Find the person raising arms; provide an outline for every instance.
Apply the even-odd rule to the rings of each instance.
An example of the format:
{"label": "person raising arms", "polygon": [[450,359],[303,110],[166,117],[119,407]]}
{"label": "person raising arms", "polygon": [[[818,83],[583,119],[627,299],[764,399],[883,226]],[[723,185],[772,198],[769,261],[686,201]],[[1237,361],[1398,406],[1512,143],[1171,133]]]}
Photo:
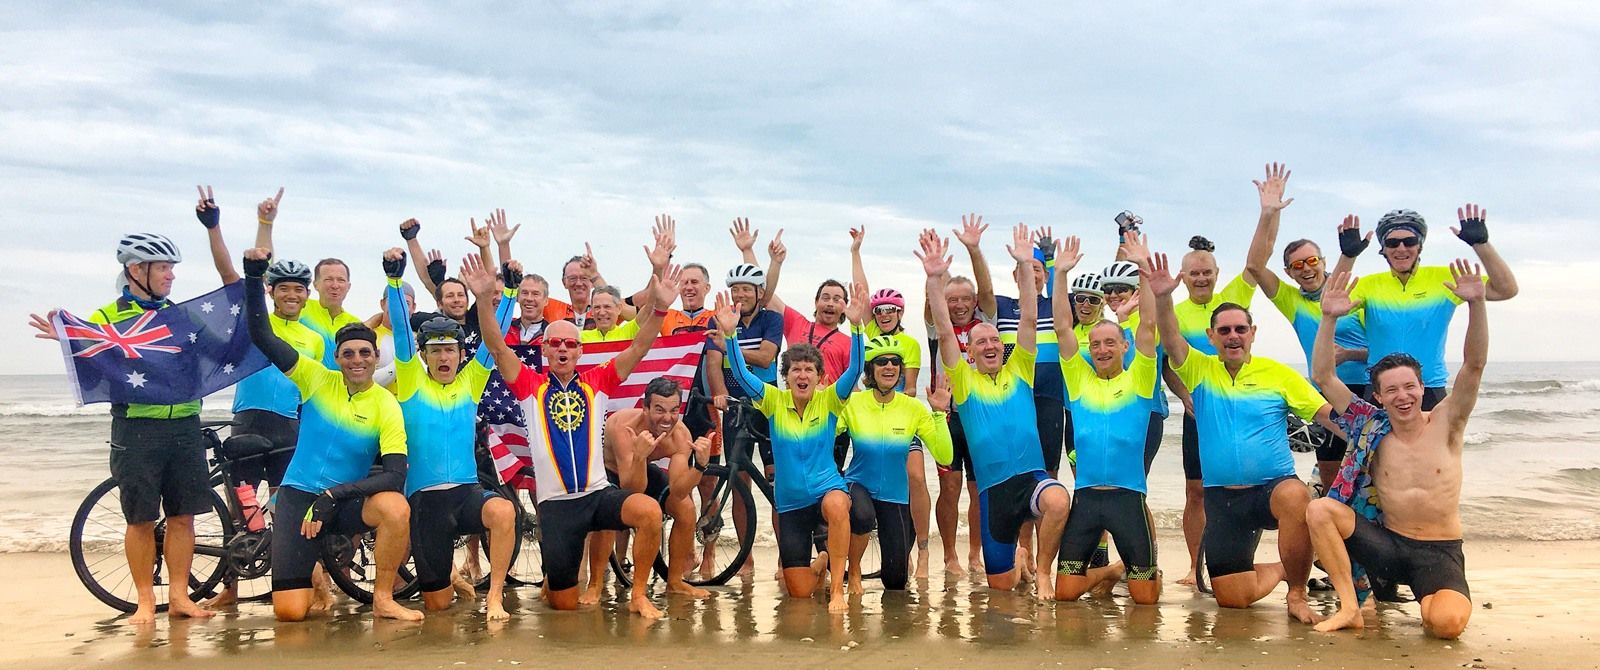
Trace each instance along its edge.
{"label": "person raising arms", "polygon": [[[330,370],[338,370],[342,366],[336,359],[335,334],[345,326],[362,323],[361,318],[343,308],[350,289],[350,274],[348,266],[340,259],[329,257],[318,261],[313,267],[313,283],[318,297],[306,300],[300,314],[300,322],[321,336],[324,341],[324,355],[321,363]],[[258,206],[258,226],[254,246],[265,250],[270,257],[274,254],[273,229],[284,191],[281,187],[275,197]]]}

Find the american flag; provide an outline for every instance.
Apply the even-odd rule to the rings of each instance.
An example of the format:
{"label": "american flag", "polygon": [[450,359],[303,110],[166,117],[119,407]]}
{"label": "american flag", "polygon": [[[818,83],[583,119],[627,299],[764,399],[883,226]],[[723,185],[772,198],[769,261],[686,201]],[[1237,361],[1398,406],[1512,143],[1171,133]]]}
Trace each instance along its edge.
{"label": "american flag", "polygon": [[227,387],[267,366],[267,361],[251,343],[244,321],[244,285],[241,280],[194,299],[107,324],[97,324],[61,310],[52,318],[78,404],[105,402],[170,405],[193,401]]}
{"label": "american flag", "polygon": [[[531,465],[528,431],[524,417],[516,398],[496,370],[491,376],[479,407],[479,416],[487,426],[487,445],[501,479],[512,487],[532,489],[532,479],[522,475],[522,467]],[[658,337],[648,352],[610,399],[605,414],[640,406],[645,388],[650,381],[663,376],[676,380],[683,388],[685,401],[702,356],[706,337],[703,331]],[[576,370],[580,373],[610,360],[631,345],[629,341],[586,344]],[[536,370],[542,370],[543,361],[538,346],[513,344],[512,348],[524,363]]]}

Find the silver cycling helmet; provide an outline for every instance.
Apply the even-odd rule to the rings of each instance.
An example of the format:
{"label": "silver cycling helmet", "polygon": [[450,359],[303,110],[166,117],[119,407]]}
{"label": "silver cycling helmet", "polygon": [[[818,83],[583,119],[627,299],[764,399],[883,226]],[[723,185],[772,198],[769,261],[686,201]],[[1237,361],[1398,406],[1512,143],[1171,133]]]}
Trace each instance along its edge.
{"label": "silver cycling helmet", "polygon": [[1100,274],[1090,272],[1080,274],[1072,279],[1070,286],[1070,293],[1075,294],[1083,293],[1103,297],[1104,293],[1102,289],[1102,279]]}
{"label": "silver cycling helmet", "polygon": [[264,275],[266,283],[269,287],[284,282],[296,282],[309,287],[312,281],[312,270],[302,262],[291,260],[280,260],[271,264]]}
{"label": "silver cycling helmet", "polygon": [[725,281],[726,286],[731,287],[737,284],[749,284],[763,289],[766,285],[765,272],[758,266],[746,263],[738,264],[728,272]]}
{"label": "silver cycling helmet", "polygon": [[1101,275],[1101,284],[1102,288],[1114,285],[1121,286],[1127,286],[1137,288],[1140,284],[1140,276],[1138,264],[1124,260],[1115,262],[1105,268]]}
{"label": "silver cycling helmet", "polygon": [[117,263],[125,266],[129,264],[151,262],[165,262],[178,263],[182,261],[181,254],[174,243],[164,236],[152,233],[135,233],[124,236],[119,242],[116,252]]}

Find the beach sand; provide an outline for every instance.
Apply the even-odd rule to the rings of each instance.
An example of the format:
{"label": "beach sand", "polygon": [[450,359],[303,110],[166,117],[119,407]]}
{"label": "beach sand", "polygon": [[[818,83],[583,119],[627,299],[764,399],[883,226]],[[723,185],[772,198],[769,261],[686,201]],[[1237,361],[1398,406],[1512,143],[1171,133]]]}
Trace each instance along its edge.
{"label": "beach sand", "polygon": [[[1006,667],[1160,668],[1188,667],[1419,668],[1599,668],[1600,542],[1467,542],[1469,574],[1476,610],[1463,639],[1447,642],[1424,637],[1416,604],[1384,605],[1362,633],[1320,634],[1285,619],[1280,591],[1249,610],[1219,611],[1213,601],[1173,582],[1185,551],[1176,533],[1168,531],[1160,547],[1168,572],[1160,606],[1134,607],[1124,597],[1038,606],[1017,594],[993,594],[976,582],[936,574],[907,593],[886,594],[873,582],[845,616],[828,616],[823,601],[787,601],[771,579],[774,555],[759,556],[758,579],[717,589],[716,598],[703,601],[658,597],[669,616],[651,625],[629,615],[611,591],[599,609],[559,614],[540,604],[532,588],[508,594],[509,624],[489,626],[479,608],[459,606],[415,624],[377,621],[343,597],[333,615],[298,624],[276,624],[266,603],[248,603],[208,621],[169,621],[163,614],[155,627],[130,628],[82,589],[65,554],[0,554],[0,571],[11,584],[0,593],[0,662],[31,670],[116,664],[123,667],[227,664],[264,670],[310,667],[479,668],[547,667],[582,668],[728,667],[805,668],[862,667],[889,668],[1001,666]],[[1313,594],[1314,607],[1331,612],[1332,594]],[[1273,553],[1270,532],[1258,557]]]}

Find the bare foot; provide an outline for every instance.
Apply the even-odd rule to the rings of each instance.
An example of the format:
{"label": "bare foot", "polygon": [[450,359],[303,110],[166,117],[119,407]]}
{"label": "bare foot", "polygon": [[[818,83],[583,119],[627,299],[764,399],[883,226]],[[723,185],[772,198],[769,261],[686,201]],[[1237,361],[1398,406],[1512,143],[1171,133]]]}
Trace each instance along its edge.
{"label": "bare foot", "polygon": [[309,607],[309,611],[314,612],[324,612],[330,610],[334,600],[330,584],[324,583],[319,585],[314,584],[312,598]]}
{"label": "bare foot", "polygon": [[195,618],[202,619],[214,617],[216,613],[201,607],[185,596],[182,600],[170,601],[168,611],[169,618]]}
{"label": "bare foot", "polygon": [[486,612],[488,621],[505,621],[509,619],[509,614],[504,608],[500,598],[496,597],[490,599],[487,605]]}
{"label": "bare foot", "polygon": [[743,566],[739,570],[737,574],[742,577],[750,577],[754,576],[755,564],[753,557],[748,557]]}
{"label": "bare foot", "polygon": [[421,621],[424,617],[423,612],[411,609],[400,605],[390,597],[375,597],[373,604],[374,617],[404,621]]}
{"label": "bare foot", "polygon": [[1370,596],[1362,603],[1361,610],[1365,613],[1376,615],[1377,609],[1376,602],[1376,598]]}
{"label": "bare foot", "polygon": [[229,587],[224,589],[216,595],[206,600],[202,601],[201,606],[208,609],[215,610],[235,606],[237,603],[237,588]]}
{"label": "bare foot", "polygon": [[125,624],[133,626],[154,626],[156,610],[154,603],[152,602],[148,604],[141,603],[133,614],[124,621]]}
{"label": "bare foot", "polygon": [[1031,559],[1020,546],[1017,551],[1017,564],[1019,571],[1019,582],[1024,584],[1033,583],[1036,581],[1035,567]]}
{"label": "bare foot", "polygon": [[947,559],[944,568],[947,575],[960,577],[965,575],[966,571],[962,566],[958,558],[952,557]]}
{"label": "bare foot", "polygon": [[915,578],[921,580],[929,578],[929,570],[928,565],[930,561],[930,551],[925,548],[917,551]]}
{"label": "bare foot", "polygon": [[849,606],[847,600],[842,593],[836,593],[831,596],[828,606],[828,610],[830,614],[842,614],[848,611]]}
{"label": "bare foot", "polygon": [[1192,568],[1186,575],[1178,580],[1177,583],[1181,585],[1193,586],[1196,585],[1196,573]]}
{"label": "bare foot", "polygon": [[662,612],[652,604],[648,597],[643,594],[634,594],[630,600],[629,605],[629,610],[647,619],[658,619],[663,616]]}
{"label": "bare foot", "polygon": [[1288,614],[1297,621],[1306,624],[1314,624],[1318,623],[1318,618],[1309,606],[1304,591],[1290,591],[1286,599]]}
{"label": "bare foot", "polygon": [[1046,580],[1040,580],[1035,584],[1034,595],[1037,600],[1042,603],[1047,602],[1051,602],[1055,600],[1055,595],[1053,587],[1046,584]]}
{"label": "bare foot", "polygon": [[711,592],[705,589],[699,588],[680,581],[681,582],[669,582],[666,589],[669,594],[681,595],[693,598],[706,598],[711,596]]}
{"label": "bare foot", "polygon": [[477,596],[476,589],[473,584],[460,574],[455,574],[452,583],[452,587],[456,593],[457,597],[466,602],[470,603],[475,601]]}
{"label": "bare foot", "polygon": [[984,567],[984,563],[981,552],[969,552],[968,563],[973,574],[982,574]]}
{"label": "bare foot", "polygon": [[600,599],[603,586],[591,585],[583,590],[579,596],[578,602],[580,606],[588,606],[597,605]]}
{"label": "bare foot", "polygon": [[1364,627],[1364,623],[1361,609],[1341,606],[1335,614],[1314,626],[1314,629],[1320,632],[1329,632],[1346,629],[1360,629]]}
{"label": "bare foot", "polygon": [[864,594],[864,589],[861,576],[859,572],[853,572],[849,574],[847,592],[851,594],[858,595]]}

